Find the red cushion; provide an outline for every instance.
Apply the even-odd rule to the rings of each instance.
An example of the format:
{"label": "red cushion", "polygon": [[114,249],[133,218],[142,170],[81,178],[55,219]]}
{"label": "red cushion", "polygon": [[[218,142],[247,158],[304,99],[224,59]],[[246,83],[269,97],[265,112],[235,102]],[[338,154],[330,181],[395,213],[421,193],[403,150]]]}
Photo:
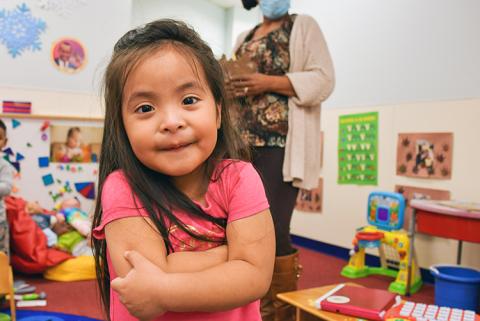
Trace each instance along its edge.
{"label": "red cushion", "polygon": [[44,272],[48,268],[54,266],[72,257],[70,254],[54,249],[47,247],[47,239],[43,232],[37,225],[25,210],[26,201],[21,198],[10,196],[4,198],[7,211],[7,218],[9,222],[10,231],[11,263],[15,271],[30,274],[35,274]]}

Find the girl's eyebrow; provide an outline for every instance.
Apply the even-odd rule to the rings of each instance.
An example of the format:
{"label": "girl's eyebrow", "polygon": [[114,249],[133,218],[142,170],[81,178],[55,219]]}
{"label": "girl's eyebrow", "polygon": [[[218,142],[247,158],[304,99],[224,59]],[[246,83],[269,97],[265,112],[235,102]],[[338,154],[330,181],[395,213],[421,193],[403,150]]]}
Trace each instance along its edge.
{"label": "girl's eyebrow", "polygon": [[137,99],[151,99],[153,100],[156,96],[156,94],[152,91],[144,91],[140,90],[142,91],[136,91],[131,94],[128,98],[127,104],[128,106],[131,102],[136,100]]}
{"label": "girl's eyebrow", "polygon": [[[128,98],[127,105],[128,105],[133,101],[137,100],[138,99],[143,99],[152,100],[158,97],[155,91],[147,90],[140,90],[132,93]],[[194,89],[204,91],[204,87],[197,81],[188,81],[182,84],[181,84],[175,88],[176,93],[180,93],[183,91],[190,89]]]}
{"label": "girl's eyebrow", "polygon": [[204,90],[203,86],[197,81],[189,81],[177,86],[176,90],[177,92],[181,92],[185,90],[191,89]]}

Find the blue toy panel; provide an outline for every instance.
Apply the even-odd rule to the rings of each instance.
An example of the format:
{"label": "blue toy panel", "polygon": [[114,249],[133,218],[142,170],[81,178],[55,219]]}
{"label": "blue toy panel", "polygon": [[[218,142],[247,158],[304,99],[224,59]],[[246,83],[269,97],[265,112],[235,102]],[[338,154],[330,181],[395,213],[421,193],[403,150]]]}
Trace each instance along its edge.
{"label": "blue toy panel", "polygon": [[368,200],[367,215],[367,219],[370,225],[376,226],[377,228],[389,231],[401,229],[403,226],[404,221],[405,201],[404,197],[398,193],[376,191],[371,193],[370,194]]}

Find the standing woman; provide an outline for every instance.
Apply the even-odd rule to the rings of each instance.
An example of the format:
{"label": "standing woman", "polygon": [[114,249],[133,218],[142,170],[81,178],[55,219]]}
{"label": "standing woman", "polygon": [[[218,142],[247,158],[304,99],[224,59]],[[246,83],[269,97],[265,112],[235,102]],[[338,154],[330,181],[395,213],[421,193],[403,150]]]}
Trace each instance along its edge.
{"label": "standing woman", "polygon": [[230,88],[236,97],[242,97],[237,112],[243,123],[241,130],[242,135],[253,148],[254,165],[262,176],[275,226],[276,238],[276,256],[273,280],[269,291],[262,301],[262,321],[275,320],[293,320],[294,310],[276,299],[276,293],[295,290],[299,276],[298,253],[292,246],[290,236],[290,222],[299,188],[310,189],[318,187],[321,155],[320,144],[320,115],[321,103],[329,97],[334,88],[334,70],[328,49],[321,31],[315,20],[311,16],[288,14],[290,0],[242,0],[244,8],[249,10],[259,4],[263,15],[263,22],[253,28],[239,35],[234,50],[235,58],[240,59],[243,55],[256,66],[256,73],[234,77],[231,81]]}

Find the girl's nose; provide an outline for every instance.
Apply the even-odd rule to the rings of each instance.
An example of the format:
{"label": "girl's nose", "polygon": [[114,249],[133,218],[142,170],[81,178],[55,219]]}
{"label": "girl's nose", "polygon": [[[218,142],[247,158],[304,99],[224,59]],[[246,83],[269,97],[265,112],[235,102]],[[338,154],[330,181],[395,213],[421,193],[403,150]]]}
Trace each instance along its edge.
{"label": "girl's nose", "polygon": [[160,127],[160,131],[164,133],[174,133],[181,129],[185,128],[186,124],[181,114],[178,110],[166,110],[163,114],[163,115]]}

